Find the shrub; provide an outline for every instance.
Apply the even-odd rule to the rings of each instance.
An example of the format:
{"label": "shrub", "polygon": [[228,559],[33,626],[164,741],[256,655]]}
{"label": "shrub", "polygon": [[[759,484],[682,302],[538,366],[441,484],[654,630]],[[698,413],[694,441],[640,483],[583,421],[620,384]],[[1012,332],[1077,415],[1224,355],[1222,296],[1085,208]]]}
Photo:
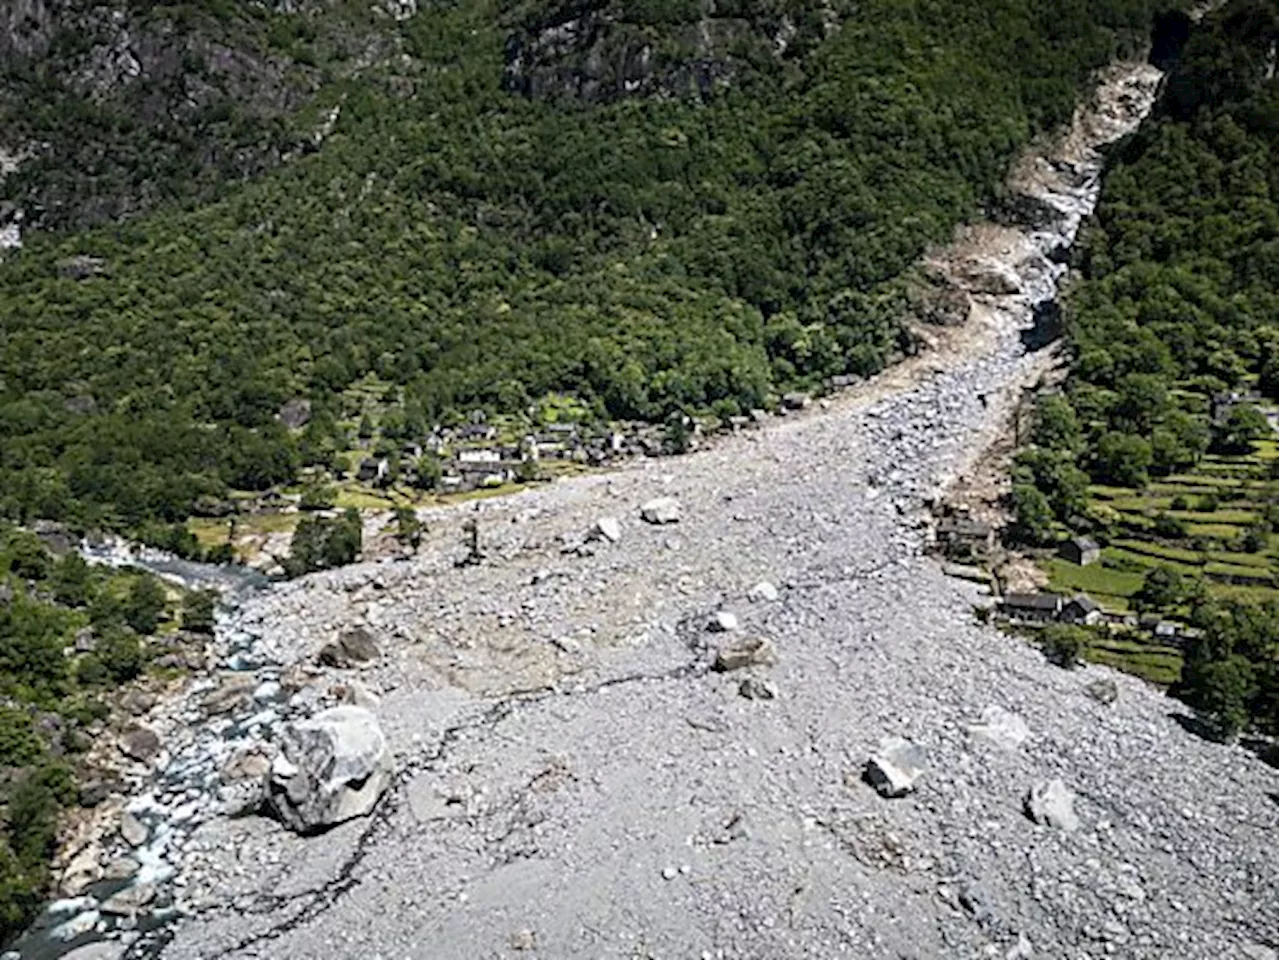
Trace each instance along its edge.
{"label": "shrub", "polygon": [[1072,669],[1079,665],[1088,647],[1088,632],[1083,628],[1070,625],[1054,624],[1046,627],[1041,635],[1041,648],[1049,662],[1066,669]]}

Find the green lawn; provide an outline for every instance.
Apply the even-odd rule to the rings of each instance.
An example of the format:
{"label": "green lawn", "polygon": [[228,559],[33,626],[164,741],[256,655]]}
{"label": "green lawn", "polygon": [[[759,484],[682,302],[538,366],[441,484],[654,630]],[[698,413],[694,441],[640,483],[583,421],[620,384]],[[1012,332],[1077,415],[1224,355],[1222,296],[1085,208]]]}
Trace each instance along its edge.
{"label": "green lawn", "polygon": [[1109,569],[1098,563],[1082,567],[1058,558],[1046,560],[1043,566],[1049,574],[1051,588],[1060,592],[1071,593],[1083,591],[1088,593],[1105,606],[1112,607],[1114,605],[1104,602],[1106,598],[1128,599],[1142,587],[1143,575]]}

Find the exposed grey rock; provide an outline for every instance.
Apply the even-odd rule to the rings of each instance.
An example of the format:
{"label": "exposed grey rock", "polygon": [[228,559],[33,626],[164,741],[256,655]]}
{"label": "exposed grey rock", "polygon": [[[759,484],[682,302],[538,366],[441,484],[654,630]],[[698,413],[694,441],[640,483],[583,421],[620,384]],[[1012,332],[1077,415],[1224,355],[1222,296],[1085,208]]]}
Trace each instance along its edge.
{"label": "exposed grey rock", "polygon": [[285,726],[280,737],[281,753],[273,764],[269,785],[268,801],[283,823],[298,832],[311,832],[369,813],[392,780],[392,760],[381,729],[372,712],[356,706],[340,706],[323,712],[307,720]]}
{"label": "exposed grey rock", "polygon": [[641,508],[641,517],[645,522],[656,525],[671,524],[679,522],[681,515],[680,504],[672,497],[659,497],[646,502]]}
{"label": "exposed grey rock", "polygon": [[782,395],[782,404],[784,408],[792,410],[801,410],[810,406],[812,402],[812,398],[809,394],[800,392],[792,392]]}
{"label": "exposed grey rock", "polygon": [[1110,705],[1118,699],[1119,692],[1118,687],[1114,680],[1108,679],[1100,679],[1086,685],[1085,690],[1088,695],[1097,701],[1105,705]]}
{"label": "exposed grey rock", "polygon": [[154,899],[156,891],[154,886],[150,883],[140,883],[124,888],[101,903],[100,909],[103,913],[130,916],[136,915]]}
{"label": "exposed grey rock", "polygon": [[968,729],[971,735],[990,742],[1006,749],[1017,749],[1030,735],[1030,729],[1021,717],[999,706],[992,706],[985,708],[979,721],[969,725]]}
{"label": "exposed grey rock", "polygon": [[77,280],[83,280],[103,273],[105,268],[105,260],[99,257],[82,254],[69,257],[59,261],[57,265],[59,274],[64,277]]}
{"label": "exposed grey rock", "polygon": [[729,632],[736,631],[739,626],[737,616],[728,611],[720,610],[714,613],[708,623],[708,629],[713,632]]}
{"label": "exposed grey rock", "polygon": [[206,713],[213,715],[229,713],[245,708],[252,700],[253,691],[257,684],[255,677],[248,673],[233,672],[221,674],[218,678],[215,687],[203,696],[201,703]]}
{"label": "exposed grey rock", "polygon": [[[119,941],[101,941],[83,945],[72,950],[62,956],[61,960],[122,960],[128,945]],[[93,919],[96,923],[97,915],[95,910]]]}
{"label": "exposed grey rock", "polygon": [[1037,823],[1066,831],[1074,831],[1079,827],[1080,822],[1074,810],[1075,795],[1066,786],[1061,779],[1056,779],[1035,784],[1028,791],[1024,804],[1024,809],[1028,817]]}
{"label": "exposed grey rock", "polygon": [[777,696],[777,687],[769,681],[749,676],[742,680],[739,686],[739,694],[746,699],[759,700],[774,700]]}
{"label": "exposed grey rock", "polygon": [[712,668],[720,673],[755,666],[769,666],[777,661],[776,651],[772,642],[766,638],[758,637],[748,637],[726,645],[718,651]]}
{"label": "exposed grey rock", "polygon": [[355,627],[344,631],[336,640],[323,645],[318,655],[319,662],[327,666],[342,668],[351,667],[374,660],[379,656],[379,649],[370,632],[362,627]]}
{"label": "exposed grey rock", "polygon": [[105,880],[120,880],[127,879],[137,873],[140,866],[139,862],[132,857],[117,857],[107,862],[103,869],[103,875]]}
{"label": "exposed grey rock", "polygon": [[121,707],[131,715],[137,716],[147,713],[159,702],[155,694],[136,688],[132,688],[125,693],[120,702]]}
{"label": "exposed grey rock", "polygon": [[144,824],[131,812],[126,810],[122,813],[119,825],[119,831],[121,836],[130,846],[137,847],[145,843],[150,833]]}
{"label": "exposed grey rock", "polygon": [[592,527],[591,539],[602,540],[612,543],[616,543],[620,540],[622,535],[621,525],[617,517],[606,516],[598,519]]}
{"label": "exposed grey rock", "polygon": [[914,790],[917,782],[925,771],[925,756],[923,750],[905,738],[891,736],[882,739],[875,753],[868,759],[864,772],[864,778],[882,796],[889,798],[902,797]]}
{"label": "exposed grey rock", "polygon": [[291,429],[298,429],[304,426],[309,422],[311,414],[311,403],[309,399],[296,397],[285,402],[281,407],[278,413],[278,417],[285,426]]}
{"label": "exposed grey rock", "polygon": [[139,762],[149,762],[162,750],[162,744],[160,738],[152,729],[141,725],[136,725],[122,733],[118,742],[119,748],[124,755]]}

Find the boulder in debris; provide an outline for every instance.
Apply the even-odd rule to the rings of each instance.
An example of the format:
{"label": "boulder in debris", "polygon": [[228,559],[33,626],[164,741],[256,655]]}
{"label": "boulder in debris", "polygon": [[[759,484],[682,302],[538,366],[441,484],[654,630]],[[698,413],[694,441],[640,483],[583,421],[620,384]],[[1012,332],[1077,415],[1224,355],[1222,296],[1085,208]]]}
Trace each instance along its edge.
{"label": "boulder in debris", "polygon": [[776,651],[772,642],[766,638],[756,637],[749,637],[727,645],[718,651],[712,668],[718,672],[725,672],[755,666],[767,666],[776,663]]}
{"label": "boulder in debris", "polygon": [[1080,821],[1074,810],[1075,795],[1060,778],[1048,781],[1034,784],[1029,790],[1024,802],[1024,809],[1027,816],[1036,823],[1072,832],[1079,827]]}
{"label": "boulder in debris", "polygon": [[311,833],[370,812],[390,784],[393,772],[391,755],[376,717],[369,710],[355,706],[338,706],[297,723],[285,725],[280,738],[281,752],[273,762],[268,785],[268,802],[284,824],[299,833]]}
{"label": "boulder in debris", "polygon": [[658,525],[671,524],[679,522],[681,513],[678,501],[670,497],[661,497],[649,501],[641,506],[641,519],[648,523]]}
{"label": "boulder in debris", "polygon": [[379,655],[379,649],[370,632],[362,627],[355,627],[344,631],[336,640],[325,643],[318,655],[318,660],[322,665],[339,668],[347,668],[376,659]]}
{"label": "boulder in debris", "polygon": [[925,755],[923,749],[904,738],[893,736],[882,739],[875,753],[868,759],[864,772],[864,779],[882,796],[888,798],[902,797],[914,790],[917,782],[925,771]]}
{"label": "boulder in debris", "polygon": [[119,748],[124,755],[134,760],[146,763],[153,759],[162,749],[162,744],[158,735],[150,728],[140,725],[135,725],[124,731],[119,740]]}
{"label": "boulder in debris", "polygon": [[1101,679],[1089,683],[1085,688],[1086,693],[1095,700],[1105,705],[1110,705],[1118,699],[1119,693],[1118,687],[1114,680],[1108,679]]}
{"label": "boulder in debris", "polygon": [[740,681],[738,692],[740,696],[752,700],[772,700],[777,698],[778,694],[777,688],[772,682],[755,677],[749,676]]}
{"label": "boulder in debris", "polygon": [[617,543],[621,538],[622,532],[619,520],[614,517],[609,516],[599,518],[594,524],[590,532],[589,539],[598,541],[602,540],[611,543]]}
{"label": "boulder in debris", "polygon": [[992,705],[984,709],[980,720],[967,726],[969,733],[977,738],[986,740],[998,746],[1012,750],[1018,748],[1030,735],[1030,729],[1024,720],[1018,715],[1001,707]]}
{"label": "boulder in debris", "polygon": [[748,592],[748,599],[759,602],[773,602],[777,600],[779,596],[777,588],[769,581],[760,581],[751,588]]}
{"label": "boulder in debris", "polygon": [[732,632],[738,629],[739,623],[736,615],[728,611],[720,610],[715,612],[708,622],[707,629],[713,632]]}

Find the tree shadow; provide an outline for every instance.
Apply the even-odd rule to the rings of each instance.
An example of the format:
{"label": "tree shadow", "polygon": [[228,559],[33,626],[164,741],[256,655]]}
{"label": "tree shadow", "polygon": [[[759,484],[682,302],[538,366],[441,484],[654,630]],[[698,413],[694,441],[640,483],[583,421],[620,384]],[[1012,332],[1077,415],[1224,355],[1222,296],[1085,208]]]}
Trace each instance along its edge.
{"label": "tree shadow", "polygon": [[1213,727],[1199,718],[1192,715],[1174,712],[1170,712],[1166,715],[1186,731],[1209,742],[1222,743],[1222,740]]}

